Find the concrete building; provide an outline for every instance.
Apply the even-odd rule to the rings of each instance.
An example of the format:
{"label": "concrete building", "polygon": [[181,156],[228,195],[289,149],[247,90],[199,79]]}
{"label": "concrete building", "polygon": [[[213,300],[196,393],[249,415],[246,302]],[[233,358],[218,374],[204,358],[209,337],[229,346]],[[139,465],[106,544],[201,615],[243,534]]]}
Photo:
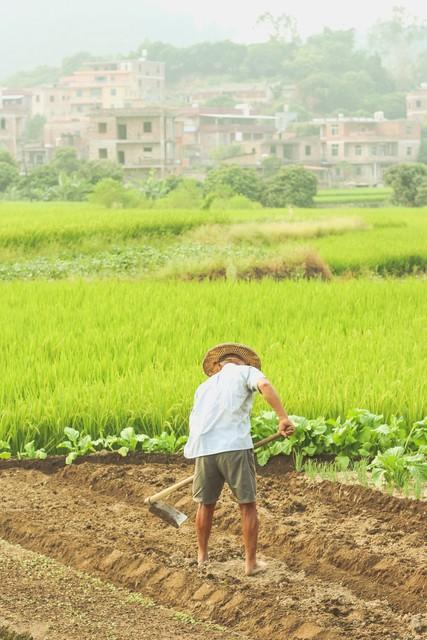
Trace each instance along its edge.
{"label": "concrete building", "polygon": [[104,110],[91,114],[88,134],[89,142],[89,158],[93,160],[104,159],[113,161],[123,165],[127,177],[141,177],[153,170],[160,176],[179,173],[179,161],[176,151],[176,144],[177,136],[174,112],[162,108],[152,107],[146,107],[137,109],[118,109]]}
{"label": "concrete building", "polygon": [[81,70],[76,71],[72,75],[61,79],[61,85],[70,91],[70,111],[71,117],[78,117],[100,109],[131,108],[139,104],[159,103],[163,101],[165,84],[165,63],[153,62],[142,58],[137,60],[130,60],[86,63]]}
{"label": "concrete building", "polygon": [[32,117],[37,116],[41,116],[45,118],[47,122],[59,119],[65,119],[71,117],[71,107],[70,103],[71,97],[71,89],[58,84],[59,85],[45,85],[37,87],[33,90],[32,96],[31,113]]}
{"label": "concrete building", "polygon": [[406,101],[407,109],[407,115],[408,119],[417,121],[426,126],[427,124],[427,83],[423,83],[419,89],[407,95]]}
{"label": "concrete building", "polygon": [[399,120],[385,120],[380,111],[372,118],[346,118],[315,120],[320,126],[321,158],[321,165],[329,168],[330,183],[347,183],[370,186],[382,184],[384,173],[390,166],[401,163],[416,162],[421,142],[421,125],[417,122],[405,119]]}
{"label": "concrete building", "polygon": [[[213,165],[219,160],[232,161],[243,166],[254,166],[261,163],[262,144],[271,142],[278,131],[286,126],[286,121],[281,116],[287,114],[279,114],[275,116],[262,115],[253,112],[247,104],[235,109],[205,108],[199,107],[181,111],[176,120],[181,124],[180,137],[177,142],[183,171],[188,172]],[[227,149],[234,148],[235,152],[233,157],[226,159]],[[221,152],[224,152],[224,158],[221,158]]]}
{"label": "concrete building", "polygon": [[31,109],[31,95],[26,92],[14,92],[3,89],[0,92],[0,148],[5,149],[19,162],[23,160],[23,147],[25,143],[25,133],[27,124],[30,117]]}

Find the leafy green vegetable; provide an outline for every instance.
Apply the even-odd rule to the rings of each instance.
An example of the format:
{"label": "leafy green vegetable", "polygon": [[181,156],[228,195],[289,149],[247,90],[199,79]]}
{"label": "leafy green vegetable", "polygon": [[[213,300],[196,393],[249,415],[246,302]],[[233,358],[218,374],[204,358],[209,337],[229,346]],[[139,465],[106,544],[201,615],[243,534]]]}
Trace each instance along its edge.
{"label": "leafy green vegetable", "polygon": [[26,444],[25,443],[23,450],[19,451],[17,455],[18,459],[37,459],[41,460],[47,458],[47,454],[44,448],[40,449],[36,449],[34,441],[32,441]]}
{"label": "leafy green vegetable", "polygon": [[67,426],[64,430],[64,434],[68,436],[69,440],[64,441],[58,445],[58,448],[64,448],[70,450],[65,461],[66,465],[72,464],[78,457],[86,455],[95,451],[95,446],[90,435],[80,435],[80,432]]}
{"label": "leafy green vegetable", "polygon": [[416,481],[423,482],[427,481],[427,459],[425,455],[421,453],[413,454],[406,454],[403,446],[397,446],[377,455],[368,467],[372,473],[372,479],[378,484],[385,484],[389,486],[403,487],[408,480],[413,479]]}

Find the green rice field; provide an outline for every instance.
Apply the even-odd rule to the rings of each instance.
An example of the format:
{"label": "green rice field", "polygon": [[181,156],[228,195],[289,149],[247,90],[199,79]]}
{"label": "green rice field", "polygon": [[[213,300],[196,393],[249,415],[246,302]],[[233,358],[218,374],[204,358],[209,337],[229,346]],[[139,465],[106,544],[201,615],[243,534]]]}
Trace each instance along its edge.
{"label": "green rice field", "polygon": [[250,344],[260,352],[265,372],[279,388],[290,412],[311,417],[336,416],[358,406],[387,415],[398,412],[411,421],[427,414],[427,379],[424,372],[427,359],[427,299],[424,281],[409,279],[398,281],[382,281],[217,283],[73,282],[2,283],[1,287],[0,336],[0,438],[9,439],[17,446],[34,438],[41,445],[56,441],[66,425],[97,435],[99,431],[112,432],[130,424],[148,433],[159,432],[167,421],[184,433],[195,387],[203,380],[200,364],[205,351],[217,341],[240,341]]}
{"label": "green rice field", "polygon": [[[427,302],[425,273],[427,269],[427,209],[369,208],[258,210],[232,212],[107,210],[85,204],[0,202],[0,437],[18,451],[29,440],[52,451],[68,425],[98,437],[130,426],[149,434],[159,433],[167,423],[178,433],[185,433],[194,390],[203,379],[200,363],[206,350],[217,341],[247,342],[261,354],[265,372],[281,392],[290,413],[312,417],[337,417],[358,406],[389,417],[393,414],[403,415],[408,424],[427,415]],[[321,265],[310,281],[298,261]],[[263,274],[259,281],[238,281],[241,273]],[[265,408],[259,398],[254,411]],[[289,279],[276,281],[285,271]]]}
{"label": "green rice field", "polygon": [[231,211],[174,211],[108,210],[81,203],[4,203],[0,204],[0,280],[59,279],[81,277],[157,277],[159,270],[186,271],[196,263],[205,262],[235,264],[247,260],[268,260],[303,249],[316,252],[334,274],[364,275],[369,274],[400,276],[427,271],[427,208],[416,210],[392,208],[357,209],[353,208]]}

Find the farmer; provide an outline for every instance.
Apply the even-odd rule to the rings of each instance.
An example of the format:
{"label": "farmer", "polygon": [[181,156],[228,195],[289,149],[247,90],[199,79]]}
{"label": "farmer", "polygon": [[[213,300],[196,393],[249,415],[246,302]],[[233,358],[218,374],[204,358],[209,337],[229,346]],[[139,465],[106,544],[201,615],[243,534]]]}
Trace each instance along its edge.
{"label": "farmer", "polygon": [[261,363],[256,353],[247,346],[235,343],[224,343],[211,348],[204,357],[203,368],[209,378],[197,388],[190,417],[190,436],[183,452],[186,458],[196,458],[193,488],[193,498],[198,504],[196,527],[198,543],[198,560],[199,566],[208,561],[208,544],[216,502],[226,481],[240,506],[243,538],[245,550],[245,573],[249,576],[265,570],[267,564],[257,559],[258,519],[256,505],[256,477],[254,456],[250,431],[250,414],[253,402],[253,393],[258,390],[276,413],[279,420],[278,431],[284,436],[292,435],[295,427],[289,418],[275,389],[261,371]]}

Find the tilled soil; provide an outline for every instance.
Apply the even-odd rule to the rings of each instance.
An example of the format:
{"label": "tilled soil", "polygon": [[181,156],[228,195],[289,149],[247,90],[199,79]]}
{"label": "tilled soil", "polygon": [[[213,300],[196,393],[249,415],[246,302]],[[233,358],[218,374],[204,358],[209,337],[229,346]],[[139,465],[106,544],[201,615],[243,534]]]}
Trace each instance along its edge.
{"label": "tilled soil", "polygon": [[[325,482],[315,484],[292,472],[259,476],[260,554],[269,564],[268,572],[252,578],[244,577],[238,507],[225,489],[216,511],[211,544],[211,562],[201,570],[195,563],[194,506],[188,486],[167,500],[189,515],[189,521],[178,530],[164,523],[146,509],[142,498],[188,475],[191,467],[176,460],[169,463],[163,458],[161,464],[149,459],[146,464],[124,465],[86,463],[57,470],[49,474],[35,469],[10,468],[0,471],[0,492],[2,503],[0,518],[0,538],[49,556],[71,567],[151,597],[157,602],[254,639],[329,640],[418,640],[427,636],[426,598],[427,594],[426,503],[391,497],[364,487],[346,486]],[[143,637],[162,638],[156,634]]]}
{"label": "tilled soil", "polygon": [[148,639],[167,640],[238,640],[238,636],[197,622],[178,612],[159,607],[144,597],[65,566],[56,561],[4,541],[0,541],[0,640],[99,640],[139,640],[143,637]]}

